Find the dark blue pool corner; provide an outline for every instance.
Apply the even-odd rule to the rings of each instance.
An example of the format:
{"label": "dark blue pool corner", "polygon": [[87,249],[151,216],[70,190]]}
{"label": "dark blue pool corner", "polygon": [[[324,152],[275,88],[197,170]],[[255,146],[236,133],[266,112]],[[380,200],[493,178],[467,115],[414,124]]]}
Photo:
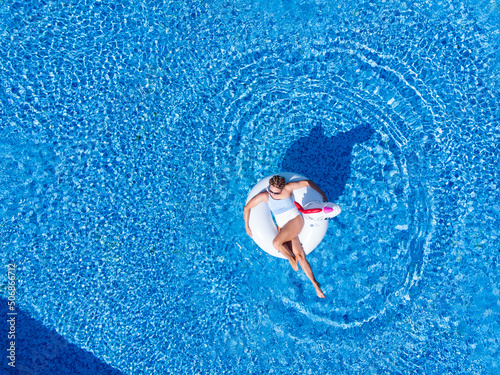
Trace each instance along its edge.
{"label": "dark blue pool corner", "polygon": [[[2,356],[0,370],[1,374],[64,375],[70,374],[93,375],[121,375],[122,373],[96,357],[91,353],[70,343],[62,336],[52,329],[48,328],[21,310],[17,310],[15,315],[8,315],[8,300],[0,297],[0,313],[2,317],[0,327],[0,335],[2,342]],[[8,332],[10,327],[8,319],[15,319],[15,367],[9,366],[8,351],[10,343]]]}

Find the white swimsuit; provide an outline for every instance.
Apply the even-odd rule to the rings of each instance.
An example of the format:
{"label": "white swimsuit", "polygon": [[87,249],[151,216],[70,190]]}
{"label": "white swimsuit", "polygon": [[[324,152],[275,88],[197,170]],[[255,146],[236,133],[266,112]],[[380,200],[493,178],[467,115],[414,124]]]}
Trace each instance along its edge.
{"label": "white swimsuit", "polygon": [[300,214],[294,203],[293,197],[278,200],[273,198],[269,195],[268,205],[272,212],[275,218],[276,222],[279,227],[283,228],[285,224],[296,217]]}

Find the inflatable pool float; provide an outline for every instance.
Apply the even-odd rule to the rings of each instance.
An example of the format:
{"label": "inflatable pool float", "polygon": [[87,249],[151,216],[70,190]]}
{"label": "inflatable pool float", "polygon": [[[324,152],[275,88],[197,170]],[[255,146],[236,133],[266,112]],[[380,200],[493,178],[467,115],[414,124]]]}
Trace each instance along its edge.
{"label": "inflatable pool float", "polygon": [[[304,226],[298,237],[306,255],[312,252],[319,244],[325,236],[328,226],[328,219],[337,216],[341,211],[340,207],[334,203],[326,202],[322,202],[322,197],[319,192],[309,187],[298,189],[293,192],[294,199],[297,207],[304,217]],[[249,224],[252,234],[252,238],[257,245],[268,254],[279,258],[286,259],[281,253],[276,250],[272,244],[273,239],[277,236],[278,231],[270,210],[266,202],[262,202],[250,211]],[[248,195],[246,202],[247,203],[256,195],[265,190],[269,185],[269,181],[272,176],[277,175],[283,176],[287,183],[296,181],[307,180],[307,178],[299,174],[287,172],[282,172],[270,175],[259,181],[252,189]]]}

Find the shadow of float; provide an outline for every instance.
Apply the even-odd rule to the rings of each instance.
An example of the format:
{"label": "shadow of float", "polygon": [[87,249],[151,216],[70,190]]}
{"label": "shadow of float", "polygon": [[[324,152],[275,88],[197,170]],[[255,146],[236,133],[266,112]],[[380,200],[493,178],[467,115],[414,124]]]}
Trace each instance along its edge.
{"label": "shadow of float", "polygon": [[[70,343],[63,337],[53,330],[48,328],[22,311],[16,309],[17,316],[8,315],[8,301],[4,298],[0,298],[0,346],[2,353],[0,370],[1,374],[52,375],[65,375],[70,374],[93,375],[121,375],[122,373],[102,361],[89,352]],[[15,367],[9,366],[8,351],[10,347],[10,341],[15,341]],[[15,340],[9,340],[10,324],[7,319],[15,317]]]}
{"label": "shadow of float", "polygon": [[347,132],[337,134],[331,137],[325,135],[321,126],[317,126],[311,130],[310,134],[295,141],[287,151],[281,166],[281,170],[295,172],[303,175],[314,181],[326,194],[330,202],[334,202],[343,194],[347,180],[350,176],[352,159],[352,150],[355,144],[365,142],[373,135],[374,131],[369,125],[361,125]]}

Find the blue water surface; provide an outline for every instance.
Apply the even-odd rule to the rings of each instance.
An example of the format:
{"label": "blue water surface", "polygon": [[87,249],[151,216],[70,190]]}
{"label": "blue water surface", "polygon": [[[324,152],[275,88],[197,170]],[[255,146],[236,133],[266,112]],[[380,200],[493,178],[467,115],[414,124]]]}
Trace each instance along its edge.
{"label": "blue water surface", "polygon": [[[500,191],[500,51],[500,3],[496,1],[309,1],[95,1],[10,1],[0,3],[0,260],[2,371],[18,374],[491,374],[500,374]],[[243,207],[248,192],[262,177],[281,171],[297,172],[313,179],[344,212],[330,222],[326,238],[308,258],[327,298],[320,301],[303,271],[295,273],[286,261],[263,253],[244,232]],[[16,368],[11,368],[5,356],[7,342],[8,264],[16,265]]]}

